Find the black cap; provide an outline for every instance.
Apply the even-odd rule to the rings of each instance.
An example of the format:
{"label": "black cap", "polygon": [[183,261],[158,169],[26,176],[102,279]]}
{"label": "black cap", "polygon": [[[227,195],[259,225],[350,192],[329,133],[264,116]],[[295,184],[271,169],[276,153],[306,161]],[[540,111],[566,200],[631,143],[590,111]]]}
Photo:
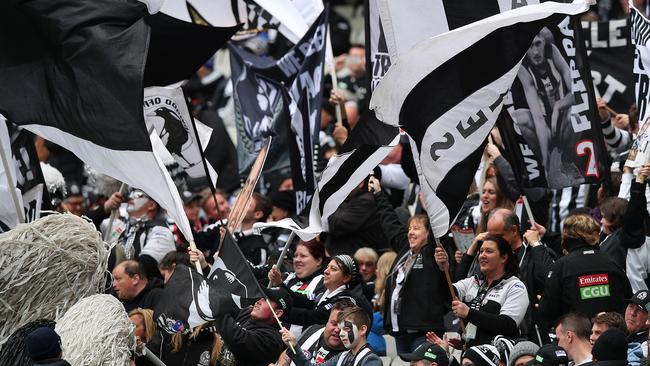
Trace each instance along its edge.
{"label": "black cap", "polygon": [[61,340],[58,334],[52,329],[48,327],[39,327],[33,331],[26,337],[25,342],[28,354],[34,362],[36,362],[44,360],[57,358],[61,353]]}
{"label": "black cap", "polygon": [[405,360],[412,361],[426,360],[428,361],[435,362],[439,365],[443,366],[447,366],[449,363],[449,359],[447,353],[439,345],[427,342],[419,346],[411,353],[404,354],[400,354],[400,357]]}
{"label": "black cap", "polygon": [[648,306],[650,302],[650,292],[647,290],[641,290],[637,292],[636,292],[631,298],[627,300],[628,303],[632,303],[636,305],[640,310],[648,312],[650,310]]}
{"label": "black cap", "polygon": [[188,204],[194,201],[199,200],[202,198],[201,195],[192,193],[193,192],[188,191],[184,191],[181,193],[181,197],[183,201],[183,204],[187,205]]}
{"label": "black cap", "polygon": [[568,356],[566,352],[563,348],[558,346],[554,344],[548,344],[543,346],[537,351],[535,359],[534,365],[557,366],[564,366],[568,365],[569,361]]}
{"label": "black cap", "polygon": [[628,345],[625,334],[620,329],[614,328],[610,328],[601,334],[596,341],[592,350],[592,354],[595,360],[600,361],[604,361],[627,360],[627,351]]}
{"label": "black cap", "polygon": [[293,304],[293,300],[291,296],[288,291],[284,288],[280,287],[275,287],[271,288],[262,288],[266,296],[270,301],[274,301],[285,313],[291,310]]}

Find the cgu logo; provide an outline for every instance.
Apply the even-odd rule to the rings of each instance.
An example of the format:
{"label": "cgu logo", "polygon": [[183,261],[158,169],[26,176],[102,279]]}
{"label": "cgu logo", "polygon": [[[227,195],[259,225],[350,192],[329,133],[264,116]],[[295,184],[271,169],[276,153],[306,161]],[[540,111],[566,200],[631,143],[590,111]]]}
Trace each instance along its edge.
{"label": "cgu logo", "polygon": [[610,297],[610,290],[609,285],[598,285],[596,286],[592,286],[580,288],[580,295],[582,300],[606,297]]}

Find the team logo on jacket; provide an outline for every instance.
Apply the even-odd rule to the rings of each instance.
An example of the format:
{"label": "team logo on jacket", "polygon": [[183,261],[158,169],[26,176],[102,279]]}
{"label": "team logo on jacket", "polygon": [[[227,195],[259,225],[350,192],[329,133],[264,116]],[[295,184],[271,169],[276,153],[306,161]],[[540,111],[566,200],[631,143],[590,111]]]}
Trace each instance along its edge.
{"label": "team logo on jacket", "polygon": [[578,277],[578,281],[580,296],[582,300],[606,297],[610,297],[610,289],[609,285],[608,274],[593,274]]}

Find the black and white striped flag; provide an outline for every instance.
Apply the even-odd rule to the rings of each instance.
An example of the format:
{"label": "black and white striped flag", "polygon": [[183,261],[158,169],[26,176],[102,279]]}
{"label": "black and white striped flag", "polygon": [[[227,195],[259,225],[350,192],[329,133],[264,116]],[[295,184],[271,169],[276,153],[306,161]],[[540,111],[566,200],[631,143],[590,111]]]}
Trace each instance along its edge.
{"label": "black and white striped flag", "polygon": [[328,231],[328,219],[348,196],[352,190],[358,186],[399,142],[399,135],[396,128],[382,123],[375,118],[373,111],[365,111],[338,154],[330,159],[326,168],[322,173],[318,186],[318,193],[313,196],[311,201],[301,218],[289,218],[270,223],[254,223],[254,229],[259,232],[267,227],[282,227],[293,231],[303,240],[311,240],[323,231]]}
{"label": "black and white striped flag", "polygon": [[[375,91],[370,103],[380,120],[395,125],[399,122],[410,136],[412,149],[434,235],[440,237],[445,234],[462,205],[479,163],[486,137],[501,110],[505,96],[517,74],[522,60],[534,37],[549,21],[557,23],[560,19],[556,14],[579,14],[589,7],[585,0],[578,0],[568,4],[550,2],[522,7],[498,14],[501,10],[497,1],[475,2],[440,2],[441,9],[449,28],[461,27],[417,43],[401,36],[396,24],[410,25],[414,22],[392,22],[391,13],[382,13],[383,24],[392,24],[393,28],[385,29],[393,65]],[[399,43],[400,38],[411,45],[407,47]],[[400,17],[406,16],[398,10]]]}

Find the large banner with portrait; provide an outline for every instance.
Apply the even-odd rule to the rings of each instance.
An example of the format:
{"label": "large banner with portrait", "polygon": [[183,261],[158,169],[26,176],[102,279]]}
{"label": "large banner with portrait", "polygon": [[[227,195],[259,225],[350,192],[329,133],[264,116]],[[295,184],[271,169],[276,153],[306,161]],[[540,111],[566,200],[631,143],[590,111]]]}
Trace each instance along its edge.
{"label": "large banner with portrait", "polygon": [[567,17],[553,27],[545,27],[534,39],[523,61],[511,90],[511,100],[507,108],[514,123],[513,130],[521,136],[526,143],[519,146],[523,156],[528,159],[525,165],[529,185],[556,189],[600,181],[607,172],[607,166],[600,124],[596,111],[594,91],[579,21],[575,18]]}

